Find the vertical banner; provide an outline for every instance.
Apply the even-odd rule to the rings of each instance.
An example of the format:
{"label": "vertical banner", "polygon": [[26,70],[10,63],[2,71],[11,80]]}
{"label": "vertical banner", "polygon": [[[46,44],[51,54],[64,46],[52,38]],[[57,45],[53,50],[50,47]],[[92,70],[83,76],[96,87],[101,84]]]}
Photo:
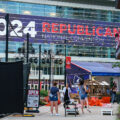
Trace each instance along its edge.
{"label": "vertical banner", "polygon": [[66,69],[71,69],[71,57],[70,56],[66,56]]}

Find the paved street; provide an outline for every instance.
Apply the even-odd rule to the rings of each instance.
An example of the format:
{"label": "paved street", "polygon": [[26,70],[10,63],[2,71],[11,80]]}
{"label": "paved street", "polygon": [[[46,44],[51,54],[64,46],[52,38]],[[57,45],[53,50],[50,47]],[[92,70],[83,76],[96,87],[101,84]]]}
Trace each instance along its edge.
{"label": "paved street", "polygon": [[72,119],[77,120],[116,120],[116,115],[118,107],[118,104],[114,104],[113,107],[113,116],[107,115],[101,115],[101,107],[97,107],[95,106],[90,108],[92,112],[93,113],[89,113],[86,109],[84,110],[85,112],[83,115],[81,112],[81,108],[80,111],[79,109],[80,113],[76,118],[74,115],[67,115],[65,118],[64,113],[64,109],[62,105],[59,106],[59,110],[60,116],[51,116],[50,113],[49,107],[43,106],[44,107],[40,107],[40,113],[35,114],[35,117],[17,117],[9,116],[2,119],[3,120],[74,120]]}

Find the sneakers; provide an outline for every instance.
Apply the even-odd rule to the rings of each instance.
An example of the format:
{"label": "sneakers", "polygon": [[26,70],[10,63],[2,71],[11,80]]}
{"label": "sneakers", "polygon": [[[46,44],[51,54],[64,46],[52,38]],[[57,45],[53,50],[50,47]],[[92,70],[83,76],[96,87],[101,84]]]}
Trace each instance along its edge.
{"label": "sneakers", "polygon": [[[60,116],[60,114],[56,113],[55,115],[58,116]],[[50,113],[52,114],[49,115],[54,116],[54,114]]]}
{"label": "sneakers", "polygon": [[53,113],[49,114],[52,116],[53,116]]}
{"label": "sneakers", "polygon": [[61,115],[57,113],[56,116],[60,116]]}
{"label": "sneakers", "polygon": [[87,108],[87,110],[90,114],[91,113],[90,109]]}

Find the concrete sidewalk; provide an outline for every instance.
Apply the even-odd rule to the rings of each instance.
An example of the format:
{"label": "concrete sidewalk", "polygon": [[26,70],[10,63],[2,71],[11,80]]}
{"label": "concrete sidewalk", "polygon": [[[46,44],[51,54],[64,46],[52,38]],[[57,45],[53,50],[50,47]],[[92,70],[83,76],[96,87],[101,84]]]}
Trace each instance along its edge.
{"label": "concrete sidewalk", "polygon": [[15,117],[9,116],[2,119],[0,120],[74,120],[72,119],[77,120],[116,120],[116,116],[117,110],[119,105],[117,104],[112,105],[113,111],[113,116],[107,115],[101,115],[101,107],[97,107],[97,106],[90,107],[91,113],[89,113],[86,109],[85,107],[84,112],[86,113],[82,114],[81,111],[81,109],[79,109],[79,113],[81,113],[75,117],[74,115],[68,115],[65,117],[63,105],[61,105],[63,104],[59,105],[59,112],[60,116],[54,116],[56,115],[52,116],[50,114],[50,107],[43,106],[39,108],[40,112],[41,113],[34,113],[35,115],[35,117]]}

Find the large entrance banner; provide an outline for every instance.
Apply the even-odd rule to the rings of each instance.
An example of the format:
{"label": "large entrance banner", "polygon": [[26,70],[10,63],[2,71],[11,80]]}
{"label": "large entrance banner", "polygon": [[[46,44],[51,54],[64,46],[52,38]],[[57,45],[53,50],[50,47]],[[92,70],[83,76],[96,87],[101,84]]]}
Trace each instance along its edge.
{"label": "large entrance banner", "polygon": [[[9,40],[12,41],[18,41],[20,42],[25,40],[26,38],[26,34],[29,33],[30,35],[30,40],[31,42],[42,43],[46,43],[64,44],[65,41],[65,39],[67,44],[77,45],[88,46],[95,46],[114,47],[115,45],[115,35],[120,29],[120,23],[105,22],[99,21],[80,20],[72,19],[60,18],[44,17],[38,16],[24,15],[10,14],[9,36]],[[0,39],[1,41],[5,40],[6,30],[6,24],[5,15],[7,14],[0,14]]]}

